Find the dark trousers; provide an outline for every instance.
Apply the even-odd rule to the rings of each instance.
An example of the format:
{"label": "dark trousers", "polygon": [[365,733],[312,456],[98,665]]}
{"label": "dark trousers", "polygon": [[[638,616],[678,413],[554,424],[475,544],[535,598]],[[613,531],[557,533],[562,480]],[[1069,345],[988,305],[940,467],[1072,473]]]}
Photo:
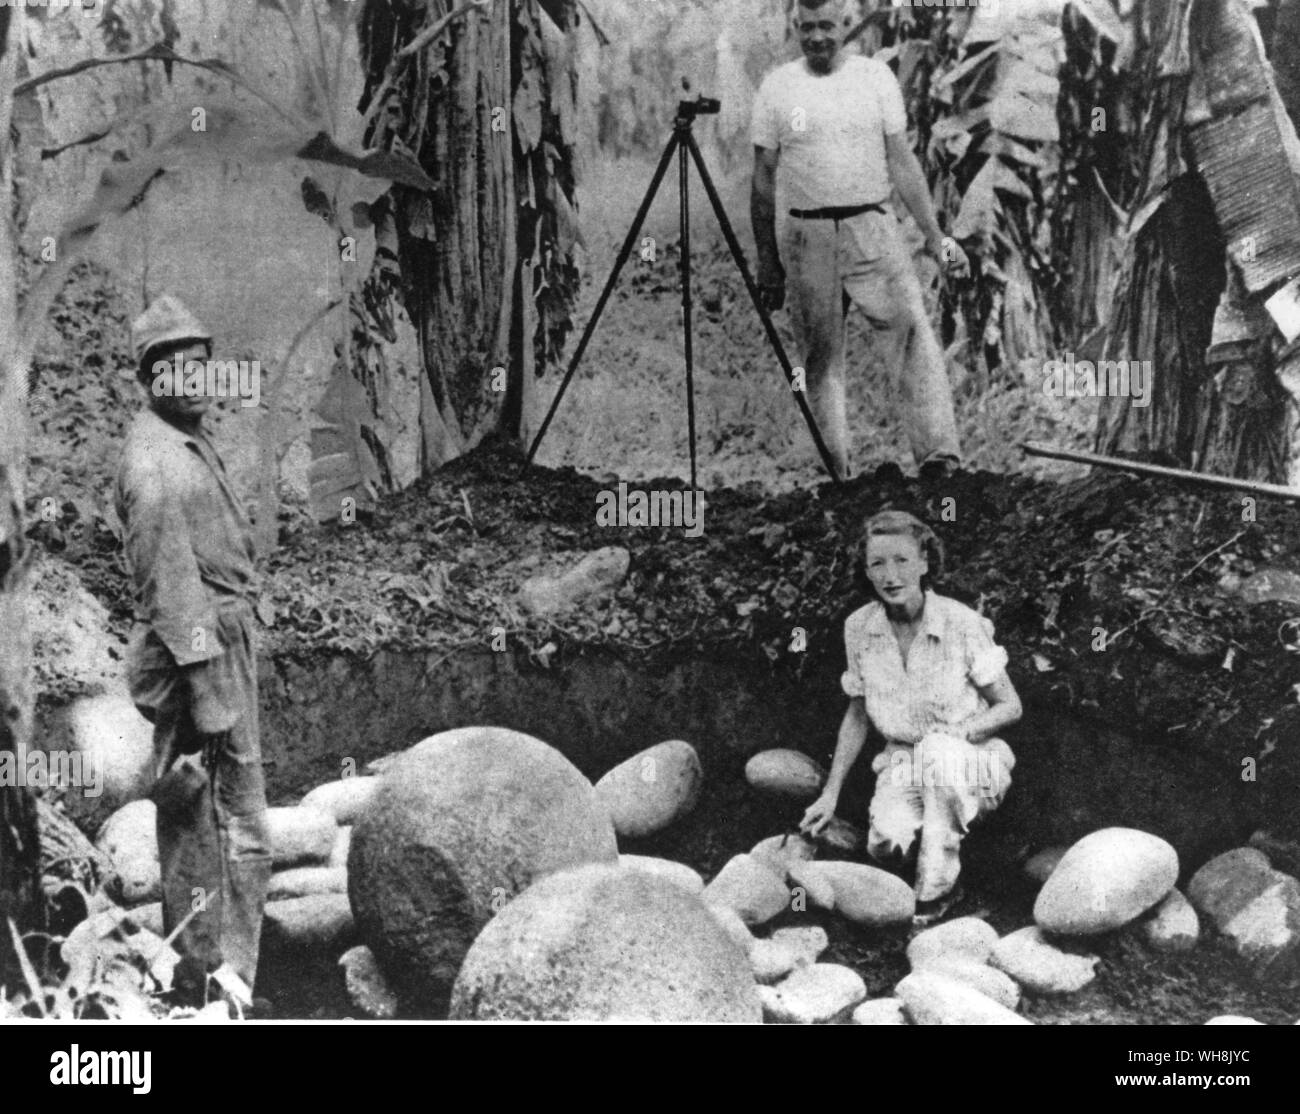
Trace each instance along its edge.
{"label": "dark trousers", "polygon": [[190,688],[175,662],[137,662],[136,702],[154,719],[158,782],[153,796],[158,806],[157,833],[162,878],[164,925],[168,934],[194,913],[176,940],[178,951],[202,971],[212,971],[224,961],[252,989],[257,969],[262,918],[272,867],[259,739],[256,660],[252,642],[252,615],[242,608],[221,612],[220,627],[225,656],[218,664],[221,692],[235,720],[211,755],[186,754],[198,732],[194,721]]}

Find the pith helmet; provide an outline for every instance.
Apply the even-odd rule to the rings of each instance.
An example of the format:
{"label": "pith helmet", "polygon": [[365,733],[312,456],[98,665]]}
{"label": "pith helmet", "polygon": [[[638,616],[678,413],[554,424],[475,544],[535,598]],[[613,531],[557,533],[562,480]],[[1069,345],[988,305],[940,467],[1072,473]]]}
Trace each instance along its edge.
{"label": "pith helmet", "polygon": [[137,361],[152,348],[165,343],[190,340],[212,341],[212,334],[179,299],[169,294],[162,294],[145,310],[132,324],[132,338],[134,354]]}

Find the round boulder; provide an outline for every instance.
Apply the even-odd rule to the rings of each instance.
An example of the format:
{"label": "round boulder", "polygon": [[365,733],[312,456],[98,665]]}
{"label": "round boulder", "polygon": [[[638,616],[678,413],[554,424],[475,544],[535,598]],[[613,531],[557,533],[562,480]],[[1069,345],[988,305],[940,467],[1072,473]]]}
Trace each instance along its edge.
{"label": "round boulder", "polygon": [[618,861],[624,869],[637,870],[658,876],[674,883],[689,893],[697,895],[703,891],[704,883],[700,874],[686,864],[658,857],[622,854]]}
{"label": "round boulder", "polygon": [[345,894],[347,890],[347,873],[345,867],[305,866],[276,872],[271,877],[266,900],[308,896],[316,894],[329,893]]}
{"label": "round boulder", "polygon": [[157,809],[151,800],[138,800],[125,805],[110,816],[101,828],[96,839],[96,846],[110,861],[114,874],[107,887],[112,896],[126,906],[158,901],[162,895],[161,874],[156,829]]}
{"label": "round boulder", "polygon": [[949,956],[932,960],[921,969],[927,972],[933,972],[963,983],[1006,1008],[1014,1010],[1020,1002],[1021,993],[1019,985],[1005,973],[985,963],[955,956]]}
{"label": "round boulder", "polygon": [[791,895],[784,881],[759,860],[746,853],[731,858],[703,891],[703,898],[706,902],[733,909],[747,926],[763,924],[780,914],[790,903]]}
{"label": "round boulder", "polygon": [[505,903],[544,875],[591,862],[617,863],[615,833],[588,780],[558,751],[531,736],[501,728],[474,727],[449,731],[425,740],[392,762],[368,807],[354,826],[348,858],[349,894],[362,940],[371,947],[390,981],[417,1007],[442,1009],[466,951],[480,930]]}
{"label": "round boulder", "polygon": [[1202,866],[1192,877],[1187,888],[1186,895],[1196,911],[1208,917],[1220,931],[1240,912],[1283,877],[1271,865],[1267,857],[1256,848],[1240,847],[1218,855]]}
{"label": "round boulder", "polygon": [[270,949],[277,946],[326,951],[341,950],[352,943],[355,933],[354,919],[347,896],[341,893],[328,892],[268,901],[265,908],[264,936]]}
{"label": "round boulder", "polygon": [[825,771],[811,758],[796,749],[776,748],[759,752],[749,759],[745,767],[745,777],[753,788],[797,801],[811,801],[817,797],[826,779]]}
{"label": "round boulder", "polygon": [[871,999],[858,1006],[851,1015],[851,1022],[856,1025],[904,1025],[908,1024],[903,1001],[898,998]]}
{"label": "round boulder", "polygon": [[306,864],[328,862],[337,838],[337,826],[332,815],[322,809],[301,805],[268,808],[266,818],[272,851],[272,862],[277,869]]}
{"label": "round boulder", "polygon": [[72,753],[81,763],[80,771],[73,764],[71,772],[79,775],[79,783],[67,786],[63,800],[68,812],[89,828],[123,805],[145,798],[153,785],[156,761],[153,744],[153,725],[142,716],[131,699],[124,694],[112,694],[76,699],[66,712]]}
{"label": "round boulder", "polygon": [[753,857],[760,860],[775,873],[784,878],[793,864],[814,860],[817,850],[816,845],[797,833],[768,837],[756,843],[749,853]]}
{"label": "round boulder", "polygon": [[1026,861],[1023,866],[1023,872],[1029,880],[1041,886],[1046,882],[1066,853],[1067,848],[1058,846],[1052,846],[1037,852]]}
{"label": "round boulder", "polygon": [[798,902],[802,899],[804,906],[827,910],[835,910],[835,889],[830,876],[821,870],[822,863],[814,861],[800,861],[791,863],[787,869],[787,879],[791,887],[792,907],[798,908]]}
{"label": "round boulder", "polygon": [[856,924],[873,927],[898,924],[910,921],[915,912],[915,895],[913,890],[898,877],[876,867],[845,861],[817,861],[816,870],[831,881],[835,895],[835,911]]}
{"label": "round boulder", "polygon": [[908,944],[906,954],[912,969],[918,969],[934,962],[959,959],[982,964],[987,960],[998,940],[997,931],[984,920],[973,916],[966,916],[936,925],[917,934]]}
{"label": "round boulder", "polygon": [[1002,937],[995,946],[989,961],[991,965],[1011,976],[1025,989],[1036,994],[1074,993],[1093,981],[1099,960],[1096,956],[1075,954],[1063,951],[1046,940],[1037,925],[1030,925]]}
{"label": "round boulder", "polygon": [[896,987],[895,993],[904,1003],[907,1014],[912,1023],[920,1025],[1023,1025],[1032,1023],[1012,1010],[986,996],[966,983],[936,971],[922,970],[908,975]]}
{"label": "round boulder", "polygon": [[510,903],[488,923],[466,955],[452,993],[451,1017],[459,1019],[561,1020],[603,1021],[613,1018],[654,1022],[758,1022],[762,1012],[749,964],[701,902],[669,881],[640,872],[593,864],[544,878]]}
{"label": "round boulder", "polygon": [[320,785],[306,794],[300,803],[303,807],[319,809],[330,814],[337,825],[350,825],[354,822],[371,799],[378,785],[378,779],[373,776],[348,777]]}
{"label": "round boulder", "polygon": [[1193,950],[1199,939],[1199,919],[1195,910],[1179,890],[1173,889],[1154,909],[1149,917],[1142,922],[1142,934],[1149,944],[1159,950],[1179,952]]}
{"label": "round boulder", "polygon": [[1114,827],[1093,832],[1073,845],[1064,855],[1038,894],[1034,908],[1034,921],[1046,931],[1061,935],[1091,935],[1111,931],[1129,923],[1161,901],[1178,881],[1179,865],[1176,850],[1164,839],[1136,829]]}
{"label": "round boulder", "polygon": [[702,788],[703,774],[697,753],[689,743],[679,740],[671,740],[646,749],[607,772],[595,785],[597,800],[607,809],[617,835],[622,838],[639,838],[655,834],[692,810],[697,802]]}
{"label": "round boulder", "polygon": [[398,999],[386,982],[370,949],[360,944],[343,953],[338,962],[344,973],[346,992],[353,1005],[367,1016],[379,1019],[393,1019],[398,1013]]}
{"label": "round boulder", "polygon": [[844,1018],[867,997],[866,985],[860,976],[850,968],[838,964],[817,963],[797,969],[776,987],[763,987],[762,998],[766,1019],[774,1023],[793,1024],[826,1024]]}

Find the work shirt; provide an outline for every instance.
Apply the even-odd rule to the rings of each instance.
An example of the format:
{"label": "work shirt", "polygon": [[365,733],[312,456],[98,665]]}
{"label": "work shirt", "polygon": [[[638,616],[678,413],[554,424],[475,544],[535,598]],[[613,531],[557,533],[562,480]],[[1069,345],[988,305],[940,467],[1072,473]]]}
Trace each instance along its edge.
{"label": "work shirt", "polygon": [[992,622],[957,601],[926,590],[921,624],[910,647],[906,666],[883,604],[876,600],[851,614],[845,622],[846,670],[842,678],[842,687],[849,697],[863,697],[869,719],[888,742],[913,746],[930,732],[953,726],[990,706],[978,690],[993,683],[1005,670],[1008,660],[1006,650],[994,643]]}
{"label": "work shirt", "polygon": [[882,62],[859,55],[847,55],[832,74],[815,75],[801,58],[772,70],[760,85],[752,113],[751,136],[754,146],[779,151],[778,186],[784,189],[788,207],[804,209],[884,203],[891,193],[885,137],[906,132],[907,118],[901,89],[892,71]]}
{"label": "work shirt", "polygon": [[210,666],[188,670],[196,726],[205,731],[226,731],[244,710],[243,680],[251,664],[241,660],[252,613],[250,603],[255,589],[254,546],[251,528],[215,449],[204,432],[187,433],[148,409],[137,415],[130,428],[116,482],[116,509],[122,525],[126,560],[134,582],[137,617],[143,625],[133,632],[128,663],[133,698],[143,707],[159,708],[174,689],[176,667]]}

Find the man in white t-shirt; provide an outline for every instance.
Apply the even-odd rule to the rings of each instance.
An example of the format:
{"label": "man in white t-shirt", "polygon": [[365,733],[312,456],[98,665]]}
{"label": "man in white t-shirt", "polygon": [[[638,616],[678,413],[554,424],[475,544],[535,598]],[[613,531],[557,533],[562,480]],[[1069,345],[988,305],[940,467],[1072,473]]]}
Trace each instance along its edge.
{"label": "man in white t-shirt", "polygon": [[[758,281],[768,308],[778,309],[787,299],[814,415],[842,477],[849,476],[849,440],[845,407],[844,317],[849,300],[857,305],[885,341],[900,396],[905,429],[923,478],[942,478],[959,465],[960,449],[944,355],[928,319],[923,293],[890,205],[891,186],[896,189],[926,238],[926,250],[953,274],[966,275],[969,264],[958,243],[940,232],[925,177],[908,141],[906,112],[898,81],[885,63],[841,50],[847,20],[845,0],[800,0],[793,17],[804,57],[770,71],[759,89],[751,122],[755,159],[750,210],[758,254]],[[779,249],[775,225],[778,164],[790,213]]]}

